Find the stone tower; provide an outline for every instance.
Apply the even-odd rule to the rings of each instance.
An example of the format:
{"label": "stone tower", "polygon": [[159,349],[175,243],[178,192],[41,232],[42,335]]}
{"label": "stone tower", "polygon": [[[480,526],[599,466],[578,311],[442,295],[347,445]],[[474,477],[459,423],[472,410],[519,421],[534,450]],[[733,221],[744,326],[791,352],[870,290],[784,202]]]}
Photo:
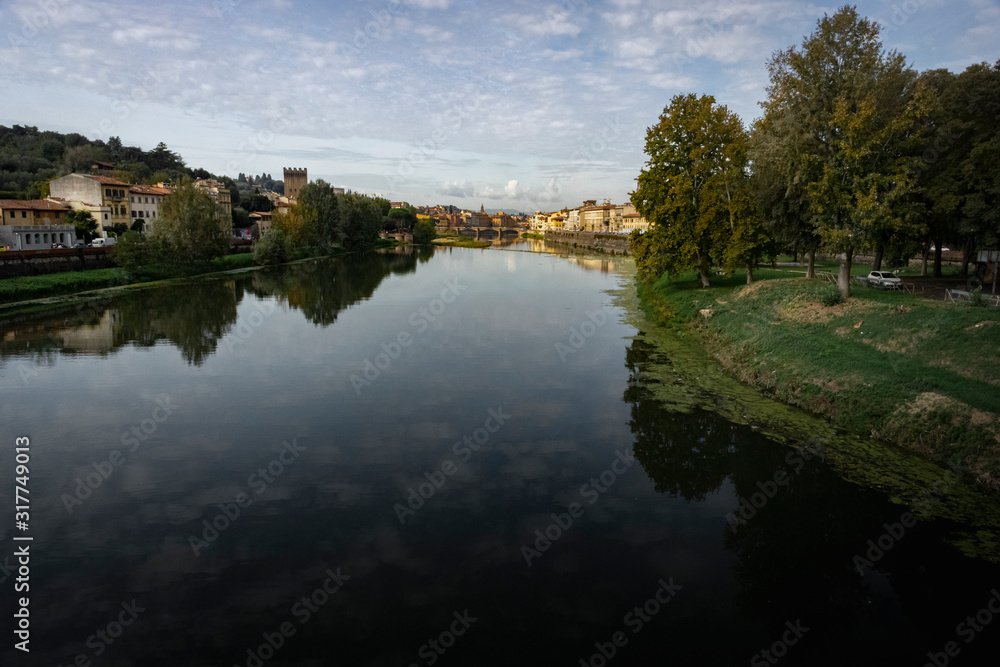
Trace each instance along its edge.
{"label": "stone tower", "polygon": [[297,199],[301,189],[308,183],[307,168],[284,168],[284,195],[293,199]]}

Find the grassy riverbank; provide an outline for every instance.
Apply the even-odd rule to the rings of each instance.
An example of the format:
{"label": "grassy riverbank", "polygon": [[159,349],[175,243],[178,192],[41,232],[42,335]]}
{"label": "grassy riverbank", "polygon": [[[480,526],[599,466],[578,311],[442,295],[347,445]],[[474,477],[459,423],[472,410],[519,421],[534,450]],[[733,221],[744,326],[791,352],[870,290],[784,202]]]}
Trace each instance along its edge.
{"label": "grassy riverbank", "polygon": [[835,289],[829,283],[797,277],[789,270],[763,269],[757,283],[747,287],[743,275],[718,280],[710,289],[699,289],[693,275],[639,288],[647,313],[664,324],[696,332],[710,352],[738,379],[780,400],[826,418],[855,433],[908,448],[932,460],[963,465],[979,483],[1000,492],[1000,310],[958,306],[906,294],[859,288],[847,302],[832,306],[823,305],[823,297]]}
{"label": "grassy riverbank", "polygon": [[0,280],[0,303],[9,303],[68,294],[109,287],[169,278],[223,271],[253,266],[253,257],[249,254],[237,254],[223,257],[198,265],[186,265],[180,269],[169,274],[130,276],[121,268],[109,268],[47,274],[31,276],[8,278]]}

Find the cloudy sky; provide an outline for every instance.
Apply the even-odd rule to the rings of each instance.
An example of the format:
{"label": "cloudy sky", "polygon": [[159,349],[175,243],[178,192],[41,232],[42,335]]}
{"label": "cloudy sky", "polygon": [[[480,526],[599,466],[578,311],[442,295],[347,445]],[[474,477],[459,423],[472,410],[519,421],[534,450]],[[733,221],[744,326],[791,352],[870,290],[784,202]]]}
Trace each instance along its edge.
{"label": "cloudy sky", "polygon": [[[311,178],[416,204],[448,203],[463,207],[529,211],[579,205],[584,198],[625,202],[644,161],[645,132],[676,93],[712,94],[750,123],[758,115],[766,81],[765,60],[776,50],[800,43],[824,13],[834,13],[839,6],[784,0],[493,0],[210,0],[157,3],[111,0],[0,0],[0,125],[22,124],[103,139],[116,135],[147,150],[162,140],[192,166],[235,177],[239,172],[280,174],[284,166],[307,167]],[[958,72],[973,62],[1000,60],[1000,0],[861,0],[857,10],[884,25],[884,44],[905,54],[915,69],[947,68]]]}

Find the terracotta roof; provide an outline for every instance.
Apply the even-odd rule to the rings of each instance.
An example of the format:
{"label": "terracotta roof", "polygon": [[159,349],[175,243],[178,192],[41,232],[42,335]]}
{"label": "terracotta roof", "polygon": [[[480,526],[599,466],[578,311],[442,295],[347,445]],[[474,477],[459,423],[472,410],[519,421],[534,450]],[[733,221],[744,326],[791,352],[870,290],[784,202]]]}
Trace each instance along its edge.
{"label": "terracotta roof", "polygon": [[171,194],[171,191],[167,189],[154,186],[142,185],[131,185],[129,188],[131,193],[141,194],[162,195],[167,195]]}
{"label": "terracotta roof", "polygon": [[0,208],[5,209],[21,209],[51,211],[67,211],[71,209],[67,206],[46,200],[0,200]]}
{"label": "terracotta roof", "polygon": [[102,184],[107,185],[112,185],[128,187],[130,186],[127,184],[112,178],[104,176],[92,175],[81,175],[96,181]]}

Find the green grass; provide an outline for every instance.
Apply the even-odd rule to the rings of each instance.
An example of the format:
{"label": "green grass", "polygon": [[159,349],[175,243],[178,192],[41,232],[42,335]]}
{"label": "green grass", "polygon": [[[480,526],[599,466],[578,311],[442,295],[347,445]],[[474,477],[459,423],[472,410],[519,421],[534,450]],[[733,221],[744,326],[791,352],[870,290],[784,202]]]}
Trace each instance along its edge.
{"label": "green grass", "polygon": [[122,269],[118,268],[107,268],[71,272],[57,273],[33,276],[7,278],[0,280],[0,303],[8,303],[45,297],[103,288],[128,282]]}
{"label": "green grass", "polygon": [[[701,290],[692,275],[639,288],[648,314],[672,327],[696,328],[728,369],[740,379],[784,401],[830,419],[852,432],[899,444],[938,461],[963,461],[987,486],[1000,491],[1000,388],[1000,310],[932,301],[900,292],[860,289],[845,303],[831,307],[822,306],[822,297],[835,288],[824,281],[795,278],[780,268],[758,270],[759,283],[747,288],[743,274],[714,279],[711,288]],[[713,314],[708,319],[698,312],[710,308]]]}
{"label": "green grass", "polygon": [[529,239],[544,240],[545,237],[544,234],[540,234],[527,232],[524,232],[520,234],[521,238]]}

